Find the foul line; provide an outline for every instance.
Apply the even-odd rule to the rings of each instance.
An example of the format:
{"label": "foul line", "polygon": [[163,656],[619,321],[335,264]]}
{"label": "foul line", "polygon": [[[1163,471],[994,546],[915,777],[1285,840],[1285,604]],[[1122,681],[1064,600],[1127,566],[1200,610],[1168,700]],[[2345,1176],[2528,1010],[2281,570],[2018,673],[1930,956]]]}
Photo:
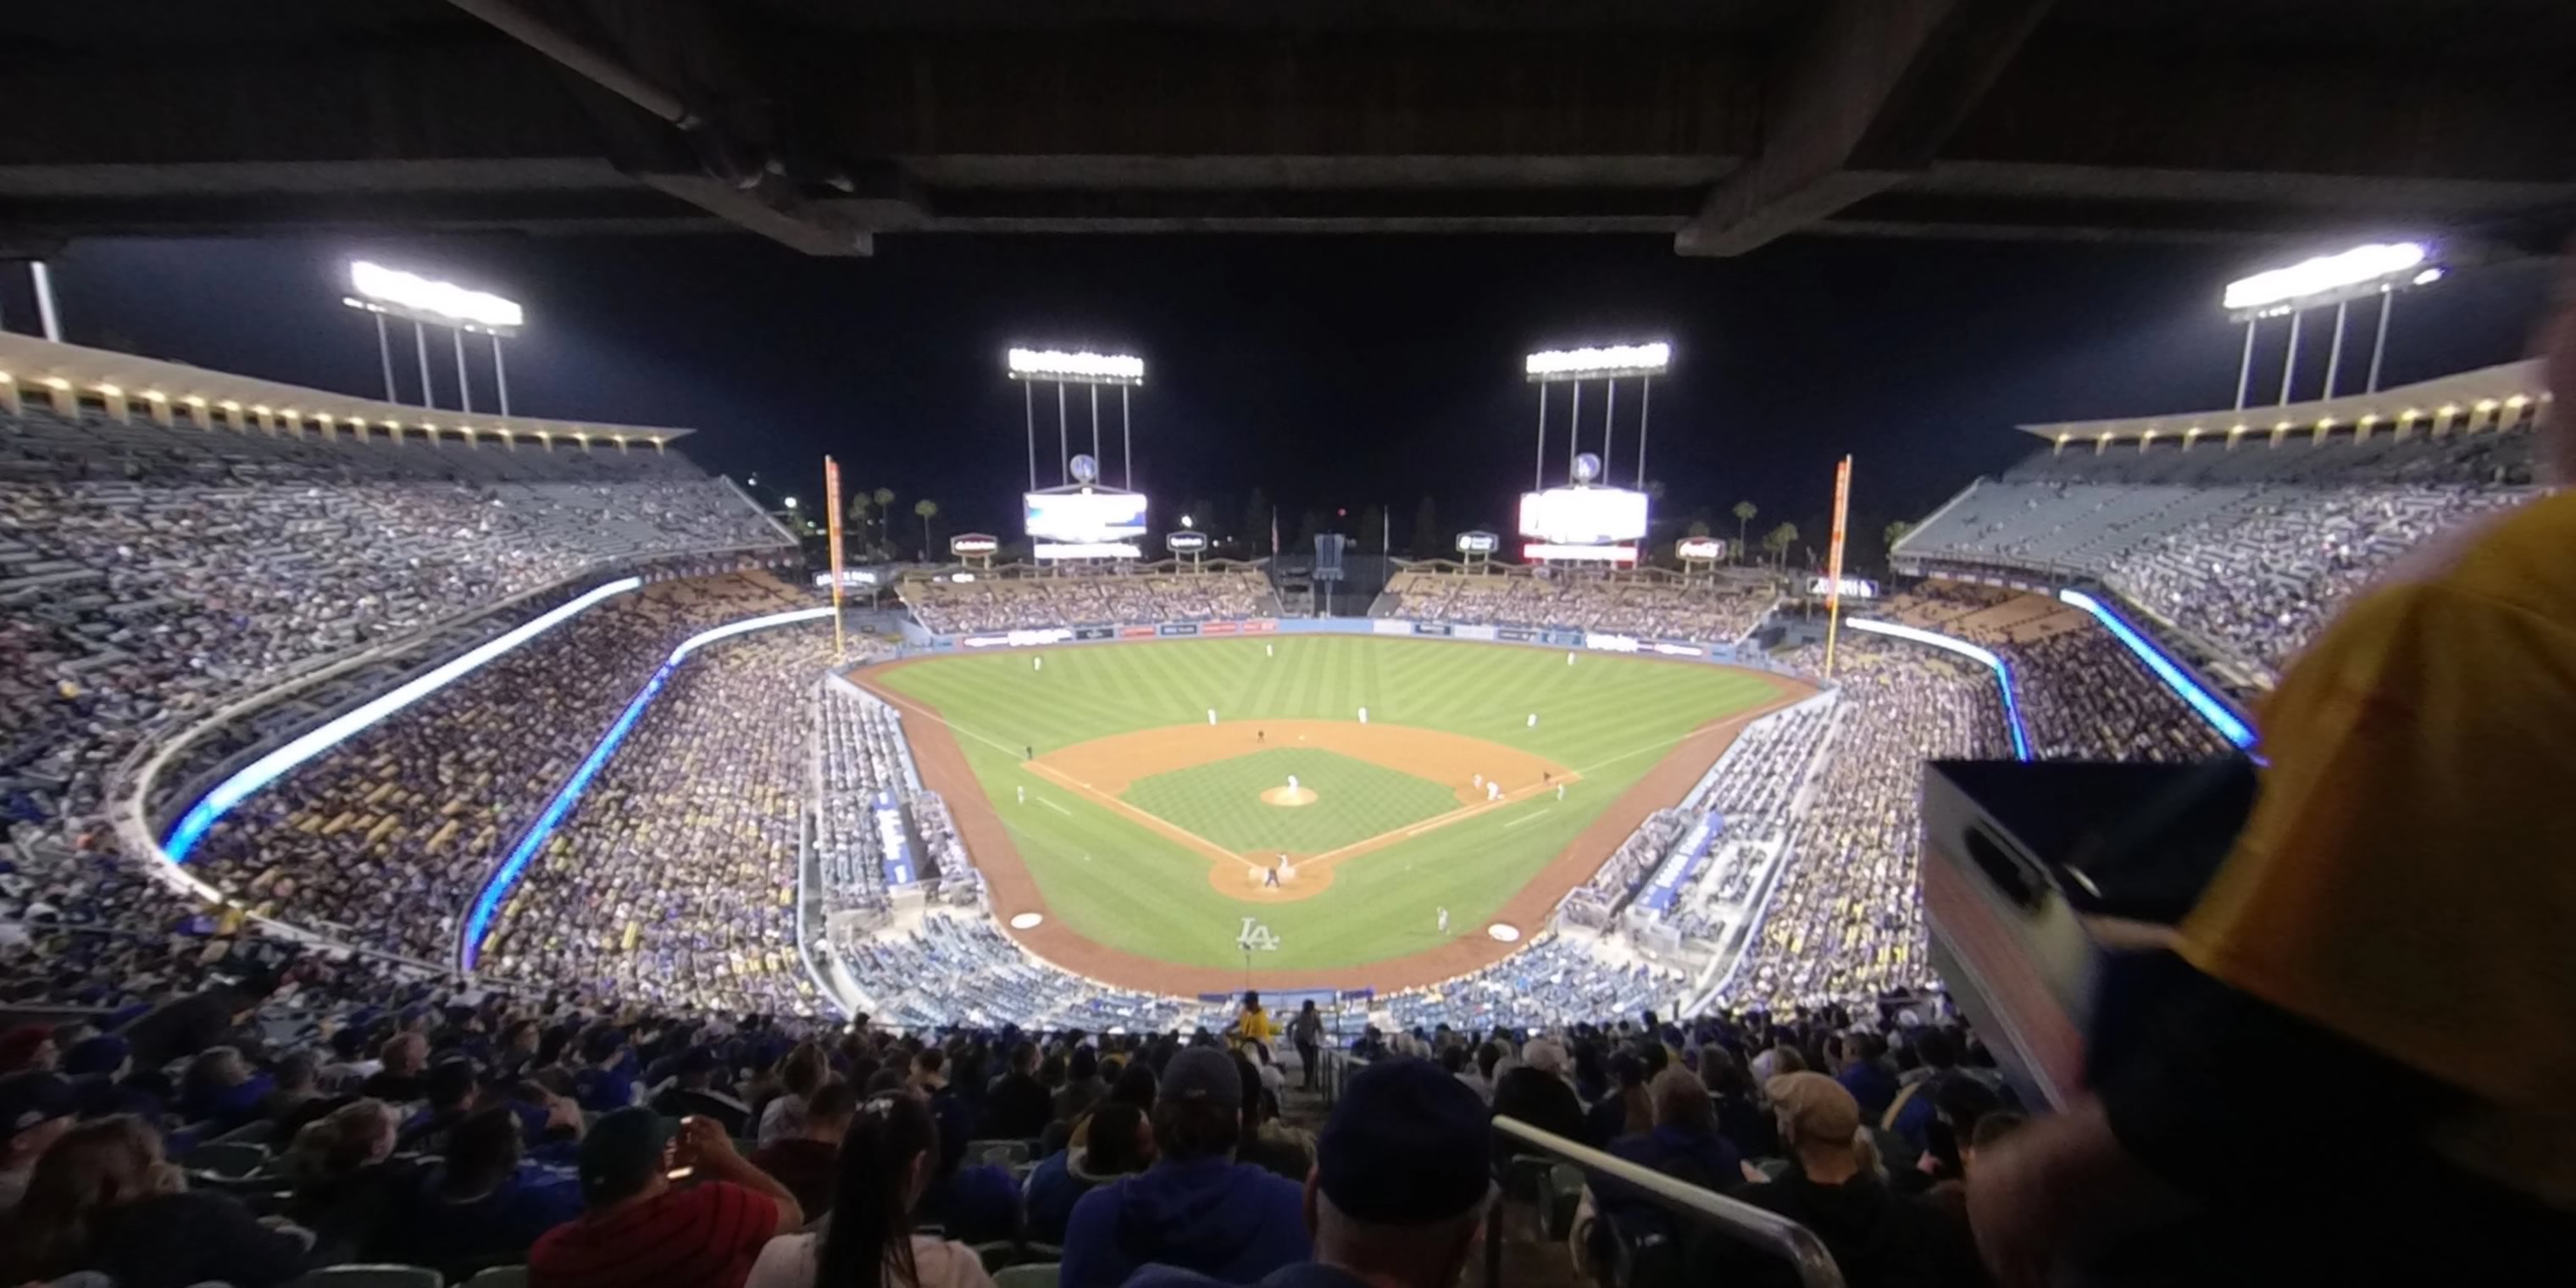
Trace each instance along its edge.
{"label": "foul line", "polygon": [[1504,824],[1502,829],[1506,830],[1517,827],[1552,812],[1553,806],[1551,805],[1533,813]]}
{"label": "foul line", "polygon": [[1071,811],[1052,801],[1041,797],[1038,802],[1068,817],[1073,816]]}
{"label": "foul line", "polygon": [[1046,764],[1030,761],[1025,768],[1065,788],[1128,817],[1202,852],[1207,855],[1238,863],[1243,861],[1240,855],[1169,821],[1083,783]]}

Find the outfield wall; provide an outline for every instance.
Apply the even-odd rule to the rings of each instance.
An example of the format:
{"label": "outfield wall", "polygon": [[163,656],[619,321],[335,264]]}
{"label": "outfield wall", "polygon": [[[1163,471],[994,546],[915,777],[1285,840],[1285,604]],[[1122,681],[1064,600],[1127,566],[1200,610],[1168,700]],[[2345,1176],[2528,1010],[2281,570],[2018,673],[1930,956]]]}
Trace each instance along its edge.
{"label": "outfield wall", "polygon": [[899,624],[904,656],[1145,641],[1163,639],[1261,637],[1307,635],[1371,635],[1449,639],[1703,661],[1815,680],[1801,670],[1777,663],[1756,647],[1739,649],[1736,643],[1643,637],[1560,628],[1540,628],[1423,621],[1401,618],[1259,618],[1231,620],[1079,625],[954,634],[934,633],[907,616]]}

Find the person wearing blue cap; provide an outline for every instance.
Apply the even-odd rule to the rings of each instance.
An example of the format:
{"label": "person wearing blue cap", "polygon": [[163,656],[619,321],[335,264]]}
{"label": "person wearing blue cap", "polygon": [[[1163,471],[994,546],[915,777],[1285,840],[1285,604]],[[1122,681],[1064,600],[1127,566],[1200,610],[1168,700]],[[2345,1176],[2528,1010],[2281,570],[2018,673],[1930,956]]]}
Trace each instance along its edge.
{"label": "person wearing blue cap", "polygon": [[[1303,1188],[1300,1216],[1312,1239],[1312,1258],[1280,1267],[1260,1279],[1261,1288],[1452,1288],[1474,1255],[1493,1191],[1488,1165],[1489,1112],[1480,1097],[1437,1064],[1413,1057],[1374,1062],[1353,1077],[1318,1141],[1318,1162]],[[1206,1275],[1154,1264],[1127,1281],[1131,1288],[1183,1288],[1219,1281]]]}
{"label": "person wearing blue cap", "polygon": [[1242,1081],[1230,1055],[1214,1047],[1190,1047],[1175,1054],[1164,1070],[1151,1116],[1159,1158],[1147,1171],[1093,1189],[1079,1198],[1067,1223],[1060,1279],[1065,1288],[1114,1288],[1145,1264],[1158,1264],[1223,1283],[1248,1284],[1308,1257],[1310,1246],[1298,1184],[1234,1158],[1242,1130]]}

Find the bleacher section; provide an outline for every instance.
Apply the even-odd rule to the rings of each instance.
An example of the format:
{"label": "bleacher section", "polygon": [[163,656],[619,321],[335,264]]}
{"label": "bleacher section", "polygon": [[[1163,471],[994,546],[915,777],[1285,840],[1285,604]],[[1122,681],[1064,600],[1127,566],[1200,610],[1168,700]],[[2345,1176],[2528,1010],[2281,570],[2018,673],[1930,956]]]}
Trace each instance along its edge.
{"label": "bleacher section", "polygon": [[2401,437],[2387,428],[2358,439],[2351,431],[2203,438],[2187,448],[2176,436],[2097,447],[2080,441],[2042,451],[1996,479],[1979,481],[1898,543],[1899,565],[1910,570],[2032,574],[2061,582],[2096,580],[2220,657],[2273,675],[2344,600],[2400,555],[2441,533],[2513,506],[2532,495],[2532,436],[2526,427]]}
{"label": "bleacher section", "polygon": [[1776,588],[1765,578],[1685,578],[1655,570],[1616,575],[1498,566],[1473,573],[1433,567],[1412,567],[1396,573],[1370,611],[1371,616],[1445,623],[1588,631],[1706,643],[1731,643],[1750,633],[1777,602]]}
{"label": "bleacher section", "polygon": [[941,634],[1078,626],[1275,618],[1280,614],[1278,599],[1260,569],[1242,565],[1212,563],[1203,571],[1164,569],[1055,575],[1022,569],[973,574],[963,581],[939,577],[907,577],[898,586],[901,597],[924,628]]}

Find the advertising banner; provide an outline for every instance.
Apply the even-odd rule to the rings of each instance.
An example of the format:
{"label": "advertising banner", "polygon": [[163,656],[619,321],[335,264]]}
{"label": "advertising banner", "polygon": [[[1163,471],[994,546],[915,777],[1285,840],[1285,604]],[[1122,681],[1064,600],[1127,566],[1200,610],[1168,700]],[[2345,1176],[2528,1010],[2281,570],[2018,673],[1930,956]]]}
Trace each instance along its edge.
{"label": "advertising banner", "polygon": [[1585,646],[1594,650],[1625,653],[1637,653],[1640,648],[1639,642],[1633,637],[1618,634],[1596,633],[1585,636]]}
{"label": "advertising banner", "polygon": [[1581,632],[1561,630],[1548,630],[1539,632],[1539,641],[1554,647],[1580,647],[1583,643],[1583,636]]}
{"label": "advertising banner", "polygon": [[1218,621],[1199,624],[1198,633],[1204,636],[1234,635],[1239,627],[1233,622]]}
{"label": "advertising banner", "polygon": [[1240,623],[1240,631],[1245,634],[1266,633],[1275,633],[1278,629],[1277,621],[1269,619],[1254,619]]}
{"label": "advertising banner", "polygon": [[1511,627],[1497,627],[1495,631],[1495,639],[1508,642],[1534,642],[1538,637],[1536,633],[1527,629]]}
{"label": "advertising banner", "polygon": [[968,636],[959,641],[966,648],[1039,646],[1064,642],[1074,638],[1073,632],[1064,628],[1015,629],[1004,634]]}
{"label": "advertising banner", "polygon": [[1130,626],[1119,628],[1118,637],[1122,639],[1150,639],[1156,636],[1155,628],[1148,626]]}
{"label": "advertising banner", "polygon": [[1497,627],[1486,625],[1461,624],[1454,628],[1454,636],[1459,639],[1483,641],[1492,641],[1498,638]]}
{"label": "advertising banner", "polygon": [[1400,619],[1381,619],[1372,620],[1371,627],[1372,633],[1388,635],[1407,635],[1415,633],[1413,623]]}
{"label": "advertising banner", "polygon": [[1116,628],[1108,626],[1086,626],[1074,628],[1073,638],[1078,641],[1088,641],[1109,640],[1118,637]]}
{"label": "advertising banner", "polygon": [[1160,636],[1194,636],[1200,633],[1198,623],[1162,623],[1155,630]]}
{"label": "advertising banner", "polygon": [[1417,635],[1446,637],[1452,635],[1452,628],[1448,623],[1417,622],[1412,624],[1412,632]]}

